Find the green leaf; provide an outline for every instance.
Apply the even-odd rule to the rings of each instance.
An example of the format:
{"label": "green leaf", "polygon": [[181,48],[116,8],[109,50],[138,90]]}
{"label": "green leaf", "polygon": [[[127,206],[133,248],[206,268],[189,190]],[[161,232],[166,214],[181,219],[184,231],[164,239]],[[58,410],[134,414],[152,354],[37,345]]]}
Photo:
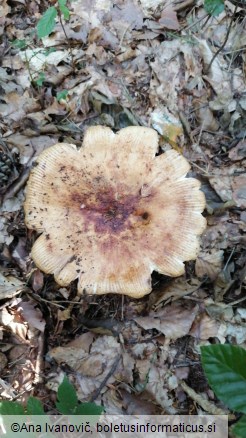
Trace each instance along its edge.
{"label": "green leaf", "polygon": [[27,45],[27,43],[25,39],[17,40],[18,39],[14,40],[11,43],[14,48],[21,49],[25,49]]}
{"label": "green leaf", "polygon": [[0,414],[3,415],[24,415],[25,413],[24,407],[19,402],[7,401],[3,401],[1,402],[0,403]]}
{"label": "green leaf", "polygon": [[44,49],[42,52],[45,56],[49,56],[48,55],[57,51],[57,49],[53,47],[49,47],[51,48]]}
{"label": "green leaf", "polygon": [[54,29],[55,25],[55,19],[57,15],[57,11],[55,7],[53,6],[46,10],[41,19],[38,21],[37,26],[37,34],[39,38],[42,38],[49,35]]}
{"label": "green leaf", "polygon": [[233,433],[234,434],[238,437],[245,438],[246,434],[246,415],[243,415],[239,420],[233,427],[232,429]]}
{"label": "green leaf", "polygon": [[65,376],[63,381],[61,385],[59,386],[57,395],[58,397],[58,401],[56,404],[56,406],[60,413],[67,415],[72,414],[74,413],[76,408],[78,404],[78,398],[74,387],[69,381],[67,377]]}
{"label": "green leaf", "polygon": [[36,78],[34,82],[39,86],[42,86],[44,81],[45,81],[45,76],[44,72],[40,72],[38,77],[37,80]]}
{"label": "green leaf", "polygon": [[231,409],[239,412],[246,413],[246,352],[244,349],[237,346],[227,345],[211,345],[201,347],[202,359],[202,365],[209,383],[216,396],[222,401]]}
{"label": "green leaf", "polygon": [[94,403],[80,403],[82,404],[78,404],[77,408],[75,410],[74,414],[77,415],[96,415],[100,416],[104,409],[102,406],[99,406]]}
{"label": "green leaf", "polygon": [[58,0],[58,2],[60,10],[63,15],[65,20],[69,20],[70,15],[70,11],[69,10],[66,6],[67,0]]}
{"label": "green leaf", "polygon": [[219,15],[224,9],[224,0],[205,0],[204,3],[204,8],[209,15],[215,16]]}
{"label": "green leaf", "polygon": [[42,403],[37,398],[30,396],[27,402],[27,413],[30,415],[43,415],[45,414]]}
{"label": "green leaf", "polygon": [[66,99],[66,98],[68,94],[68,90],[63,90],[59,92],[58,91],[56,98],[58,102],[64,99]]}

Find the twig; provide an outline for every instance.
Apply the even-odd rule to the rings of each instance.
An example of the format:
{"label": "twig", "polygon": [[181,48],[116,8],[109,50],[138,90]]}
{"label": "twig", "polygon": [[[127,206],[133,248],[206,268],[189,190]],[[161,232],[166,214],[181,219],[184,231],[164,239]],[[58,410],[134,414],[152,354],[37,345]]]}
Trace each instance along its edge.
{"label": "twig", "polygon": [[227,31],[225,39],[222,45],[218,50],[213,56],[208,66],[205,70],[205,74],[208,73],[212,65],[212,64],[220,52],[222,51],[226,44],[229,37],[229,36],[233,21],[237,11],[237,5],[236,7],[233,14]]}
{"label": "twig", "polygon": [[211,17],[207,14],[205,14],[205,15],[201,17],[197,20],[192,23],[188,26],[184,25],[186,26],[181,27],[180,31],[184,30],[186,31],[190,29],[194,26],[195,26],[204,19],[208,17],[210,18]]}
{"label": "twig", "polygon": [[96,400],[104,386],[105,386],[108,380],[113,374],[116,370],[121,357],[121,355],[119,355],[115,360],[110,370],[104,379],[101,383],[98,389],[96,389],[93,393],[90,398],[90,402],[92,402],[95,400]]}
{"label": "twig", "polygon": [[40,333],[39,337],[38,338],[38,350],[35,367],[35,376],[33,382],[34,385],[38,383],[42,383],[43,380],[41,376],[41,371],[43,368],[44,362],[43,358],[44,346],[44,333]]}
{"label": "twig", "polygon": [[61,26],[65,36],[67,40],[69,51],[71,56],[72,64],[72,65],[75,70],[75,62],[73,54],[71,45],[67,34],[63,23],[60,9],[58,7],[58,15]]}
{"label": "twig", "polygon": [[195,0],[184,0],[183,2],[176,4],[178,3],[174,3],[174,11],[178,12],[184,9],[189,6],[193,5],[194,1]]}

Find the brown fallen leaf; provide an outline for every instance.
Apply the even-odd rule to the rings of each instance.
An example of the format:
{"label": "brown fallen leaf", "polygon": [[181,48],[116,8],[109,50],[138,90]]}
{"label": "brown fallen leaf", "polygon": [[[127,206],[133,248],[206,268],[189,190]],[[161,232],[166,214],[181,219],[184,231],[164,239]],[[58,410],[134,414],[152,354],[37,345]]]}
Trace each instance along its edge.
{"label": "brown fallen leaf", "polygon": [[183,276],[174,280],[170,284],[162,286],[154,292],[156,293],[150,295],[150,301],[149,308],[153,307],[155,310],[163,305],[163,302],[168,303],[172,300],[173,302],[187,295],[191,294],[199,289],[201,285],[201,281],[195,278],[188,281]]}
{"label": "brown fallen leaf", "polygon": [[0,103],[0,112],[3,116],[8,118],[13,121],[19,121],[25,117],[26,113],[35,111],[40,109],[40,104],[33,98],[29,97],[28,92],[25,92],[21,95],[15,92],[12,92],[4,96],[4,103]]}
{"label": "brown fallen leaf", "polygon": [[224,202],[229,201],[233,199],[238,207],[246,207],[246,191],[245,189],[246,185],[245,168],[241,161],[240,166],[234,163],[233,165],[218,169],[217,168],[213,170],[213,176],[209,177],[209,182],[220,197]]}
{"label": "brown fallen leaf", "polygon": [[136,395],[128,392],[124,390],[120,390],[120,394],[125,411],[126,415],[156,415],[161,414],[161,409],[148,399],[148,394],[141,393]]}
{"label": "brown fallen leaf", "polygon": [[166,335],[166,337],[174,340],[182,337],[188,334],[190,330],[192,324],[198,311],[198,306],[190,306],[189,308],[185,308],[181,303],[173,303],[167,306],[160,310],[156,312],[150,312],[149,316],[135,318],[134,321],[146,330],[155,329]]}
{"label": "brown fallen leaf", "polygon": [[180,27],[177,17],[177,14],[173,8],[173,6],[174,5],[170,4],[164,8],[161,14],[161,18],[159,20],[159,24],[163,25],[165,29],[166,28],[172,30],[178,30]]}
{"label": "brown fallen leaf", "polygon": [[233,179],[232,184],[233,198],[235,201],[237,206],[241,207],[242,208],[246,208],[246,178],[245,171],[243,175],[240,175]]}
{"label": "brown fallen leaf", "polygon": [[4,369],[8,362],[6,355],[4,353],[0,352],[0,370],[1,374],[3,369]]}
{"label": "brown fallen leaf", "polygon": [[11,298],[20,293],[25,289],[25,283],[17,278],[13,276],[4,276],[0,271],[0,300],[8,298]]}
{"label": "brown fallen leaf", "polygon": [[11,9],[12,8],[8,5],[7,0],[2,0],[0,7],[0,18],[5,17],[6,17],[9,12],[10,14]]}
{"label": "brown fallen leaf", "polygon": [[[55,348],[49,351],[49,355],[59,363],[65,363],[77,373],[80,385],[78,392],[81,399],[88,399],[100,386],[109,373],[114,363],[119,356],[121,350],[121,346],[115,338],[111,336],[103,336],[99,337],[93,341],[94,337],[92,333],[88,332],[66,345]],[[111,383],[115,381],[115,376],[113,375],[109,377],[107,382]]]}
{"label": "brown fallen leaf", "polygon": [[142,382],[142,386],[138,385],[139,387],[146,395],[149,394],[149,399],[151,399],[158,403],[165,411],[165,413],[172,414],[178,413],[177,412],[174,406],[174,401],[171,394],[168,389],[167,377],[168,370],[167,365],[161,363],[161,367],[154,363],[149,360],[136,360],[136,370],[139,374],[140,382]]}
{"label": "brown fallen leaf", "polygon": [[17,309],[12,309],[11,312],[6,308],[5,308],[1,310],[0,318],[1,324],[2,324],[6,327],[15,335],[24,343],[30,343],[27,339],[28,325],[23,319],[20,313],[18,313]]}
{"label": "brown fallen leaf", "polygon": [[20,312],[23,318],[28,324],[30,326],[34,328],[35,328],[41,332],[44,332],[46,322],[44,321],[42,313],[38,307],[36,307],[36,302],[32,301],[21,301],[18,306],[18,312]]}
{"label": "brown fallen leaf", "polygon": [[237,161],[242,160],[245,158],[246,158],[246,140],[241,140],[237,145],[230,150],[228,155],[231,160],[233,161]]}
{"label": "brown fallen leaf", "polygon": [[214,281],[221,270],[223,261],[224,251],[222,250],[214,250],[212,249],[210,253],[208,252],[200,252],[196,260],[195,267],[195,272],[197,276],[197,277],[201,278],[204,276],[209,277],[211,281]]}
{"label": "brown fallen leaf", "polygon": [[36,268],[33,273],[31,279],[32,287],[35,292],[37,292],[41,290],[44,284],[44,274],[37,268]]}
{"label": "brown fallen leaf", "polygon": [[198,317],[194,322],[191,330],[189,334],[194,337],[198,340],[208,340],[209,338],[216,337],[218,334],[219,328],[221,323],[213,319],[209,316],[207,314],[203,313],[203,314],[198,316]]}

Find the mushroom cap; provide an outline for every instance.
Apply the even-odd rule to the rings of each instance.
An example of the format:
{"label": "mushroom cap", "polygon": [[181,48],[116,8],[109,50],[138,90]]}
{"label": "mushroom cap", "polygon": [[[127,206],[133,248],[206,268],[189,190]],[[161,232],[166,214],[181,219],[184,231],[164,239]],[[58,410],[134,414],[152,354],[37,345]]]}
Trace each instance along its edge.
{"label": "mushroom cap", "polygon": [[184,271],[184,261],[195,259],[199,249],[199,236],[206,227],[206,221],[201,214],[205,206],[205,195],[199,190],[200,182],[193,178],[185,178],[190,167],[188,161],[176,151],[171,150],[157,156],[158,148],[158,135],[153,129],[142,127],[129,127],[122,129],[116,134],[109,128],[101,126],[89,127],[86,132],[82,147],[78,150],[74,144],[59,143],[45,150],[40,154],[28,180],[24,207],[26,226],[41,234],[33,245],[31,255],[36,265],[46,273],[53,274],[58,284],[65,287],[73,280],[78,279],[78,292],[93,294],[118,293],[140,298],[151,291],[151,274],[153,270],[169,276],[180,276]]}

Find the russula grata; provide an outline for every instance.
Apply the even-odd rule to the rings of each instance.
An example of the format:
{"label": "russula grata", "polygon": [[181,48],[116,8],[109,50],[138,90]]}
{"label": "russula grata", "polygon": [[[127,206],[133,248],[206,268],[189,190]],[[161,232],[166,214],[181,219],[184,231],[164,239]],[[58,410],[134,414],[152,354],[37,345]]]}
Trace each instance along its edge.
{"label": "russula grata", "polygon": [[158,148],[158,135],[153,129],[142,127],[129,127],[122,129],[115,135],[109,127],[95,126],[86,131],[82,147],[78,150],[74,144],[59,143],[44,150],[38,158],[27,184],[25,208],[25,220],[27,227],[41,234],[34,244],[31,254],[36,265],[46,273],[54,274],[57,284],[64,286],[78,278],[78,292],[93,294],[115,293],[124,294],[134,297],[141,297],[151,291],[151,274],[153,270],[168,276],[180,276],[184,271],[184,261],[195,259],[199,249],[199,236],[205,228],[206,222],[202,214],[205,204],[205,199],[198,180],[185,177],[190,168],[188,161],[173,149],[157,156]]}

